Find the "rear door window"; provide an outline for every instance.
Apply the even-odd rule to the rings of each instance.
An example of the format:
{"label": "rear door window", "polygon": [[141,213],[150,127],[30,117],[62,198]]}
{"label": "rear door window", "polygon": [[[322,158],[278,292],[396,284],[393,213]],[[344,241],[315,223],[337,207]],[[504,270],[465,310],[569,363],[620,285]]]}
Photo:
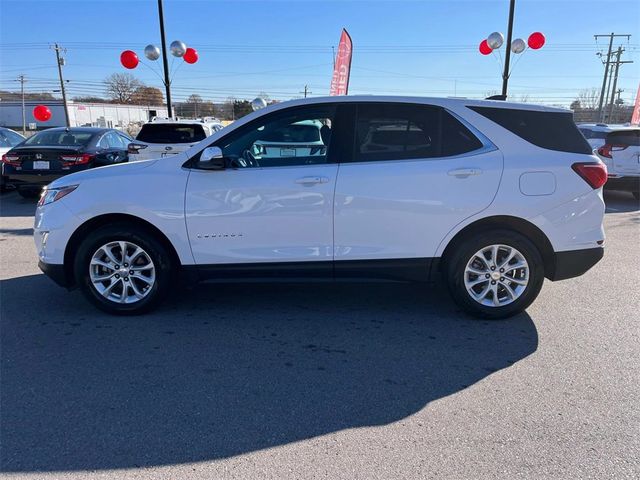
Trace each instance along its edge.
{"label": "rear door window", "polygon": [[482,142],[459,121],[444,109],[435,106],[394,103],[367,103],[358,105],[355,135],[355,143],[354,162],[379,161],[434,158],[457,155],[470,152],[482,147]]}
{"label": "rear door window", "polygon": [[592,148],[578,129],[573,120],[572,112],[555,112],[526,110],[506,108],[471,106],[469,108],[494,122],[532,144],[545,149],[574,153],[588,154],[592,153]]}
{"label": "rear door window", "polygon": [[198,142],[206,138],[206,134],[202,125],[196,124],[177,124],[152,123],[144,125],[136,138],[137,140],[148,143],[170,144],[191,143]]}

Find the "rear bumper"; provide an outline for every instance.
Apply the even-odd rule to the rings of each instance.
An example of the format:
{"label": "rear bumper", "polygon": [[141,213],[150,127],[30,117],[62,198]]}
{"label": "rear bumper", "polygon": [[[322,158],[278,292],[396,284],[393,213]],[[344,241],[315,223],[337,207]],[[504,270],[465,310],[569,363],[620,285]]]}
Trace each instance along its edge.
{"label": "rear bumper", "polygon": [[640,176],[621,176],[619,177],[609,177],[604,187],[607,190],[625,191],[630,192],[635,192],[640,191]]}
{"label": "rear bumper", "polygon": [[40,188],[65,175],[59,174],[12,174],[7,176],[6,177],[6,183],[19,188]]}
{"label": "rear bumper", "polygon": [[46,275],[59,285],[66,288],[70,288],[71,285],[67,277],[64,265],[60,264],[49,264],[44,262],[40,260],[38,263],[38,266],[45,275]]}
{"label": "rear bumper", "polygon": [[547,276],[550,280],[555,281],[567,279],[583,275],[586,272],[602,259],[604,254],[604,247],[593,248],[569,251],[555,252],[554,258],[553,271]]}

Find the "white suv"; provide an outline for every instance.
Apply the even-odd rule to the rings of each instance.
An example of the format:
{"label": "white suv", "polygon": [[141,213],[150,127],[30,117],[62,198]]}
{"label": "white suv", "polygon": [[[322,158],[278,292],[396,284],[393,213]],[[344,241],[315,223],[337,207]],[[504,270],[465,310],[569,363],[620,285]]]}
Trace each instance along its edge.
{"label": "white suv", "polygon": [[626,191],[632,193],[637,200],[640,200],[640,127],[629,127],[619,130],[615,130],[607,134],[605,138],[605,143],[597,149],[597,153],[606,165],[608,170],[608,180],[605,189]]}
{"label": "white suv", "polygon": [[[512,316],[526,308],[538,295],[544,279],[559,280],[581,275],[602,258],[604,241],[602,188],[607,172],[573,122],[571,111],[496,101],[398,97],[346,96],[282,102],[251,114],[185,152],[168,158],[95,169],[57,179],[44,191],[36,213],[34,235],[41,269],[64,287],[78,286],[92,303],[109,313],[132,314],[148,311],[173,292],[172,285],[179,273],[196,280],[276,277],[280,279],[367,278],[424,282],[444,277],[454,299],[466,310],[478,316],[493,318]],[[284,127],[311,121],[331,127],[324,155],[301,155],[283,165],[282,158],[255,158],[253,147]]]}
{"label": "white suv", "polygon": [[151,121],[143,125],[134,142],[130,143],[128,147],[129,161],[155,159],[182,153],[224,127],[216,118],[206,118],[199,120],[195,120],[164,118],[155,118]]}

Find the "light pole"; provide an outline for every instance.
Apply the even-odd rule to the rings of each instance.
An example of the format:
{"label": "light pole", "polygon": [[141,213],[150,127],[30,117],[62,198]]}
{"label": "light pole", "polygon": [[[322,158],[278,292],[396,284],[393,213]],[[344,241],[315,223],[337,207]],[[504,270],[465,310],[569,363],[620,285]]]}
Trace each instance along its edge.
{"label": "light pole", "polygon": [[158,0],[158,13],[159,17],[160,31],[162,50],[163,63],[164,77],[164,83],[166,92],[167,106],[168,115],[171,119],[172,115],[172,109],[170,87],[170,83],[166,44],[165,35],[164,25],[163,6],[162,0]]}
{"label": "light pole", "polygon": [[[152,70],[155,74],[159,76],[165,87],[167,106],[167,112],[169,117],[173,117],[173,112],[170,87],[171,83],[168,61],[164,23],[163,4],[162,0],[158,0],[158,11],[161,42],[161,49],[152,44],[147,45],[144,50],[144,55],[148,60],[157,61],[162,54],[163,72],[163,76],[161,76],[153,69],[144,63],[143,64]],[[193,64],[197,62],[199,57],[198,52],[194,49],[186,46],[184,42],[176,40],[171,43],[170,48],[171,54],[175,57],[182,58],[186,63]],[[122,65],[128,69],[135,69],[141,61],[133,50],[126,50],[121,53],[120,60]]]}
{"label": "light pole", "polygon": [[[544,36],[541,32],[533,32],[528,38],[527,43],[521,38],[512,39],[514,16],[515,0],[510,0],[510,4],[505,59],[502,77],[502,91],[501,95],[495,95],[489,99],[506,100],[507,96],[508,82],[511,73],[510,68],[510,63],[511,53],[516,54],[522,54],[528,47],[533,50],[538,50],[545,44],[546,40]],[[499,51],[504,41],[504,36],[499,32],[492,32],[486,39],[482,40],[479,46],[479,50],[482,55],[490,55],[495,51]]]}

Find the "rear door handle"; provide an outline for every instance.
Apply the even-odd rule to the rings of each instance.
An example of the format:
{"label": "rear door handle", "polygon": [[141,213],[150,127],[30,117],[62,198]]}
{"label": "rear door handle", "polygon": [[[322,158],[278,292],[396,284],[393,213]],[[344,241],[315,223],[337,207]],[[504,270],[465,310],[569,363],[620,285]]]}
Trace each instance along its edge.
{"label": "rear door handle", "polygon": [[306,185],[310,185],[327,183],[329,182],[329,178],[328,177],[318,176],[306,176],[304,177],[299,178],[294,181],[298,184]]}
{"label": "rear door handle", "polygon": [[466,178],[470,176],[482,174],[482,170],[477,168],[463,168],[451,170],[447,172],[449,176],[454,176],[460,178]]}

